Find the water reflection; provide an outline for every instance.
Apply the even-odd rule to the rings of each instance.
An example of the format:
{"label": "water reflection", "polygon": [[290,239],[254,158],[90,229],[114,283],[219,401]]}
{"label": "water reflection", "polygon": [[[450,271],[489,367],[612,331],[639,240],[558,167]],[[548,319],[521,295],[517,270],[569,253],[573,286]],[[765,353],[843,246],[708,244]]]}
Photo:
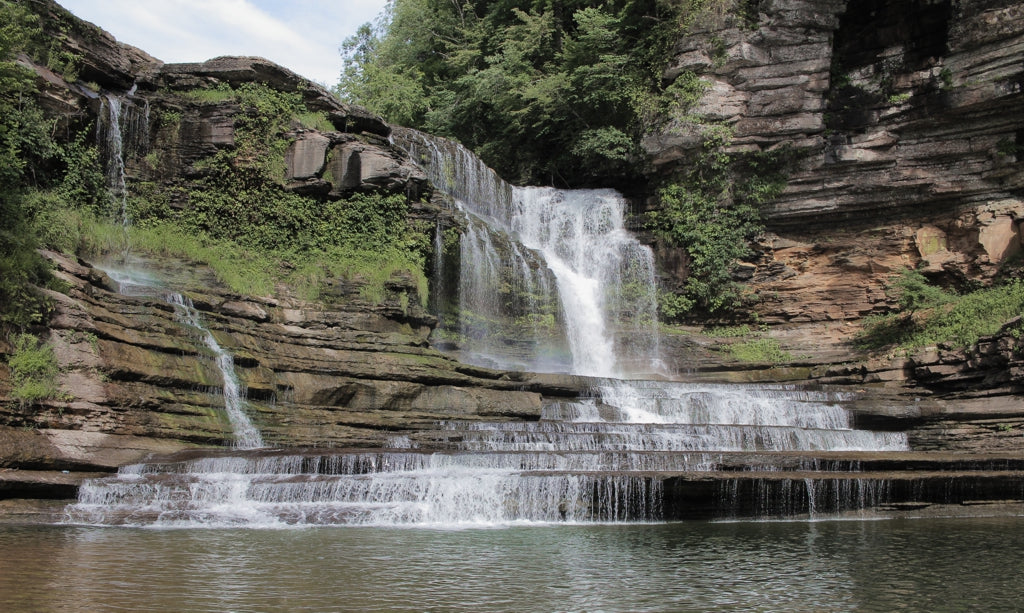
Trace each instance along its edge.
{"label": "water reflection", "polygon": [[291,530],[151,530],[69,527],[0,527],[0,610],[13,611],[738,611],[910,611],[1017,610],[1024,595],[1022,549],[1024,545],[1024,518],[835,522],[749,523],[550,527],[448,531],[412,529],[326,528]]}

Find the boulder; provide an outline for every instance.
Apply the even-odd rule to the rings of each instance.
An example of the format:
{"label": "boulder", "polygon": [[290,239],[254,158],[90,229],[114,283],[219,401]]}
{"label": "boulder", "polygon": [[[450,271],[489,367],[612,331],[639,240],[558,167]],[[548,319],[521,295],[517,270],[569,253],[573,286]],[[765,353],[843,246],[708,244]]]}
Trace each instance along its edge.
{"label": "boulder", "polygon": [[390,148],[362,141],[350,141],[335,146],[331,151],[328,172],[333,179],[331,195],[340,196],[355,189],[403,192],[412,195],[418,194],[426,184],[426,174],[413,164],[403,155]]}
{"label": "boulder", "polygon": [[318,176],[324,171],[327,151],[331,141],[328,137],[316,132],[303,132],[291,143],[285,155],[286,177],[287,181],[311,179]]}

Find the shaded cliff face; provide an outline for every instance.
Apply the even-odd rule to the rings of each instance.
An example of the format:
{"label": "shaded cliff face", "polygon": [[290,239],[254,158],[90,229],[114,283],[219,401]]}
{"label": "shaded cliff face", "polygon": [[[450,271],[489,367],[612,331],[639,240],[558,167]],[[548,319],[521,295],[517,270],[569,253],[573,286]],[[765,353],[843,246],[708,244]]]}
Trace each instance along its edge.
{"label": "shaded cliff face", "polygon": [[[761,209],[770,233],[760,246],[761,256],[741,273],[760,301],[754,308],[769,323],[854,320],[885,307],[884,278],[901,267],[918,267],[946,283],[987,282],[1021,247],[1024,187],[1022,57],[1024,53],[1024,5],[1002,0],[970,3],[856,0],[776,0],[744,3],[746,16],[709,17],[697,23],[679,43],[665,79],[695,74],[709,86],[694,112],[706,123],[722,122],[733,130],[729,152],[784,151],[790,160],[788,180],[782,194]],[[699,125],[678,120],[644,140],[658,178],[671,180],[700,151]],[[663,251],[666,266],[674,261],[670,251]]]}

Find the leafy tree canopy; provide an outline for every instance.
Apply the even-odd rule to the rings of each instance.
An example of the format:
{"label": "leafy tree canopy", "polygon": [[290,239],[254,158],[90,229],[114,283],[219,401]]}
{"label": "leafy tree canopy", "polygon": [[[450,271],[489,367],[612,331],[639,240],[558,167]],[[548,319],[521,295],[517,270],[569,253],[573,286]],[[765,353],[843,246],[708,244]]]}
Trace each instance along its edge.
{"label": "leafy tree canopy", "polygon": [[35,251],[36,244],[22,210],[22,201],[25,189],[42,169],[42,160],[52,154],[52,143],[49,137],[50,127],[34,102],[35,87],[33,73],[14,62],[16,53],[24,49],[30,38],[39,32],[38,19],[20,6],[4,0],[0,2],[0,325],[24,326],[41,320],[46,304],[34,287],[45,282],[49,276],[47,268]]}
{"label": "leafy tree canopy", "polygon": [[364,26],[342,46],[347,63],[337,90],[342,98],[368,107],[390,121],[457,139],[471,148],[506,178],[521,183],[575,185],[602,183],[609,176],[628,177],[639,156],[639,138],[646,122],[664,102],[661,75],[680,24],[680,15],[692,2],[665,0],[609,0],[601,2],[577,0],[391,0],[381,23]]}

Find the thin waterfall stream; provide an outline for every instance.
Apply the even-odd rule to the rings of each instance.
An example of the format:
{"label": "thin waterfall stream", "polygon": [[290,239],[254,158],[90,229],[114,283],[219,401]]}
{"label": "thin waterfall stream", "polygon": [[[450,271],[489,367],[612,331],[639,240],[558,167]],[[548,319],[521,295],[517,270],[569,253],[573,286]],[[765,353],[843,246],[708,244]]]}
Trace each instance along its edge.
{"label": "thin waterfall stream", "polygon": [[156,280],[148,275],[112,267],[104,267],[103,270],[117,283],[121,294],[131,296],[156,297],[172,305],[175,311],[176,319],[191,328],[201,338],[204,345],[212,352],[222,380],[221,394],[223,398],[225,413],[232,428],[233,446],[239,449],[256,449],[264,447],[262,436],[244,410],[245,401],[244,390],[235,371],[233,357],[219,343],[202,318],[191,299],[177,292],[170,292],[160,287]]}
{"label": "thin waterfall stream", "polygon": [[[510,186],[460,145],[398,128],[393,141],[422,163],[435,186],[449,195],[462,216],[459,277],[442,279],[448,294],[459,299],[447,309],[446,333],[458,335],[459,358],[507,369],[565,372],[592,377],[590,390],[578,399],[549,399],[538,422],[446,421],[434,428],[392,437],[385,449],[336,451],[269,449],[209,453],[122,468],[117,475],[84,483],[77,503],[66,510],[70,521],[78,523],[201,527],[322,525],[431,526],[502,526],[529,523],[660,521],[670,516],[664,505],[666,482],[689,474],[701,483],[724,470],[769,476],[786,469],[787,473],[755,487],[782,497],[810,495],[807,507],[816,512],[815,499],[826,497],[835,508],[860,508],[883,499],[886,490],[858,476],[857,453],[907,450],[905,434],[857,430],[843,404],[851,399],[848,394],[778,385],[716,385],[623,378],[662,371],[656,319],[654,269],[651,251],[626,230],[627,205],[621,195],[611,190],[566,190]],[[811,474],[826,463],[838,471],[828,487],[817,487]],[[737,483],[717,476],[723,498],[739,490]],[[525,335],[518,345],[493,338],[511,331]]]}
{"label": "thin waterfall stream", "polygon": [[[125,234],[125,250],[121,255],[121,265],[127,265],[130,256],[128,250],[131,219],[128,209],[128,195],[126,172],[126,155],[144,155],[149,139],[149,103],[143,99],[140,106],[133,97],[135,90],[134,85],[123,97],[107,92],[102,98],[102,106],[108,110],[97,128],[97,138],[101,150],[105,152],[104,166],[106,171],[107,186],[116,210],[112,213],[120,223]],[[226,414],[232,427],[234,444],[238,449],[256,449],[264,446],[261,434],[245,413],[243,390],[236,375],[232,355],[221,347],[190,299],[177,292],[168,292],[151,276],[120,268],[106,267],[105,271],[118,283],[121,294],[139,296],[157,296],[174,306],[179,321],[196,330],[207,347],[213,352],[223,383],[222,392]]]}
{"label": "thin waterfall stream", "polygon": [[265,446],[261,434],[244,411],[244,397],[241,386],[234,368],[234,360],[230,353],[223,349],[209,329],[204,325],[199,313],[190,299],[178,293],[167,294],[166,300],[174,305],[181,321],[196,329],[202,337],[205,344],[213,353],[223,382],[222,393],[224,400],[225,411],[232,426],[234,445],[240,449],[256,449]]}

